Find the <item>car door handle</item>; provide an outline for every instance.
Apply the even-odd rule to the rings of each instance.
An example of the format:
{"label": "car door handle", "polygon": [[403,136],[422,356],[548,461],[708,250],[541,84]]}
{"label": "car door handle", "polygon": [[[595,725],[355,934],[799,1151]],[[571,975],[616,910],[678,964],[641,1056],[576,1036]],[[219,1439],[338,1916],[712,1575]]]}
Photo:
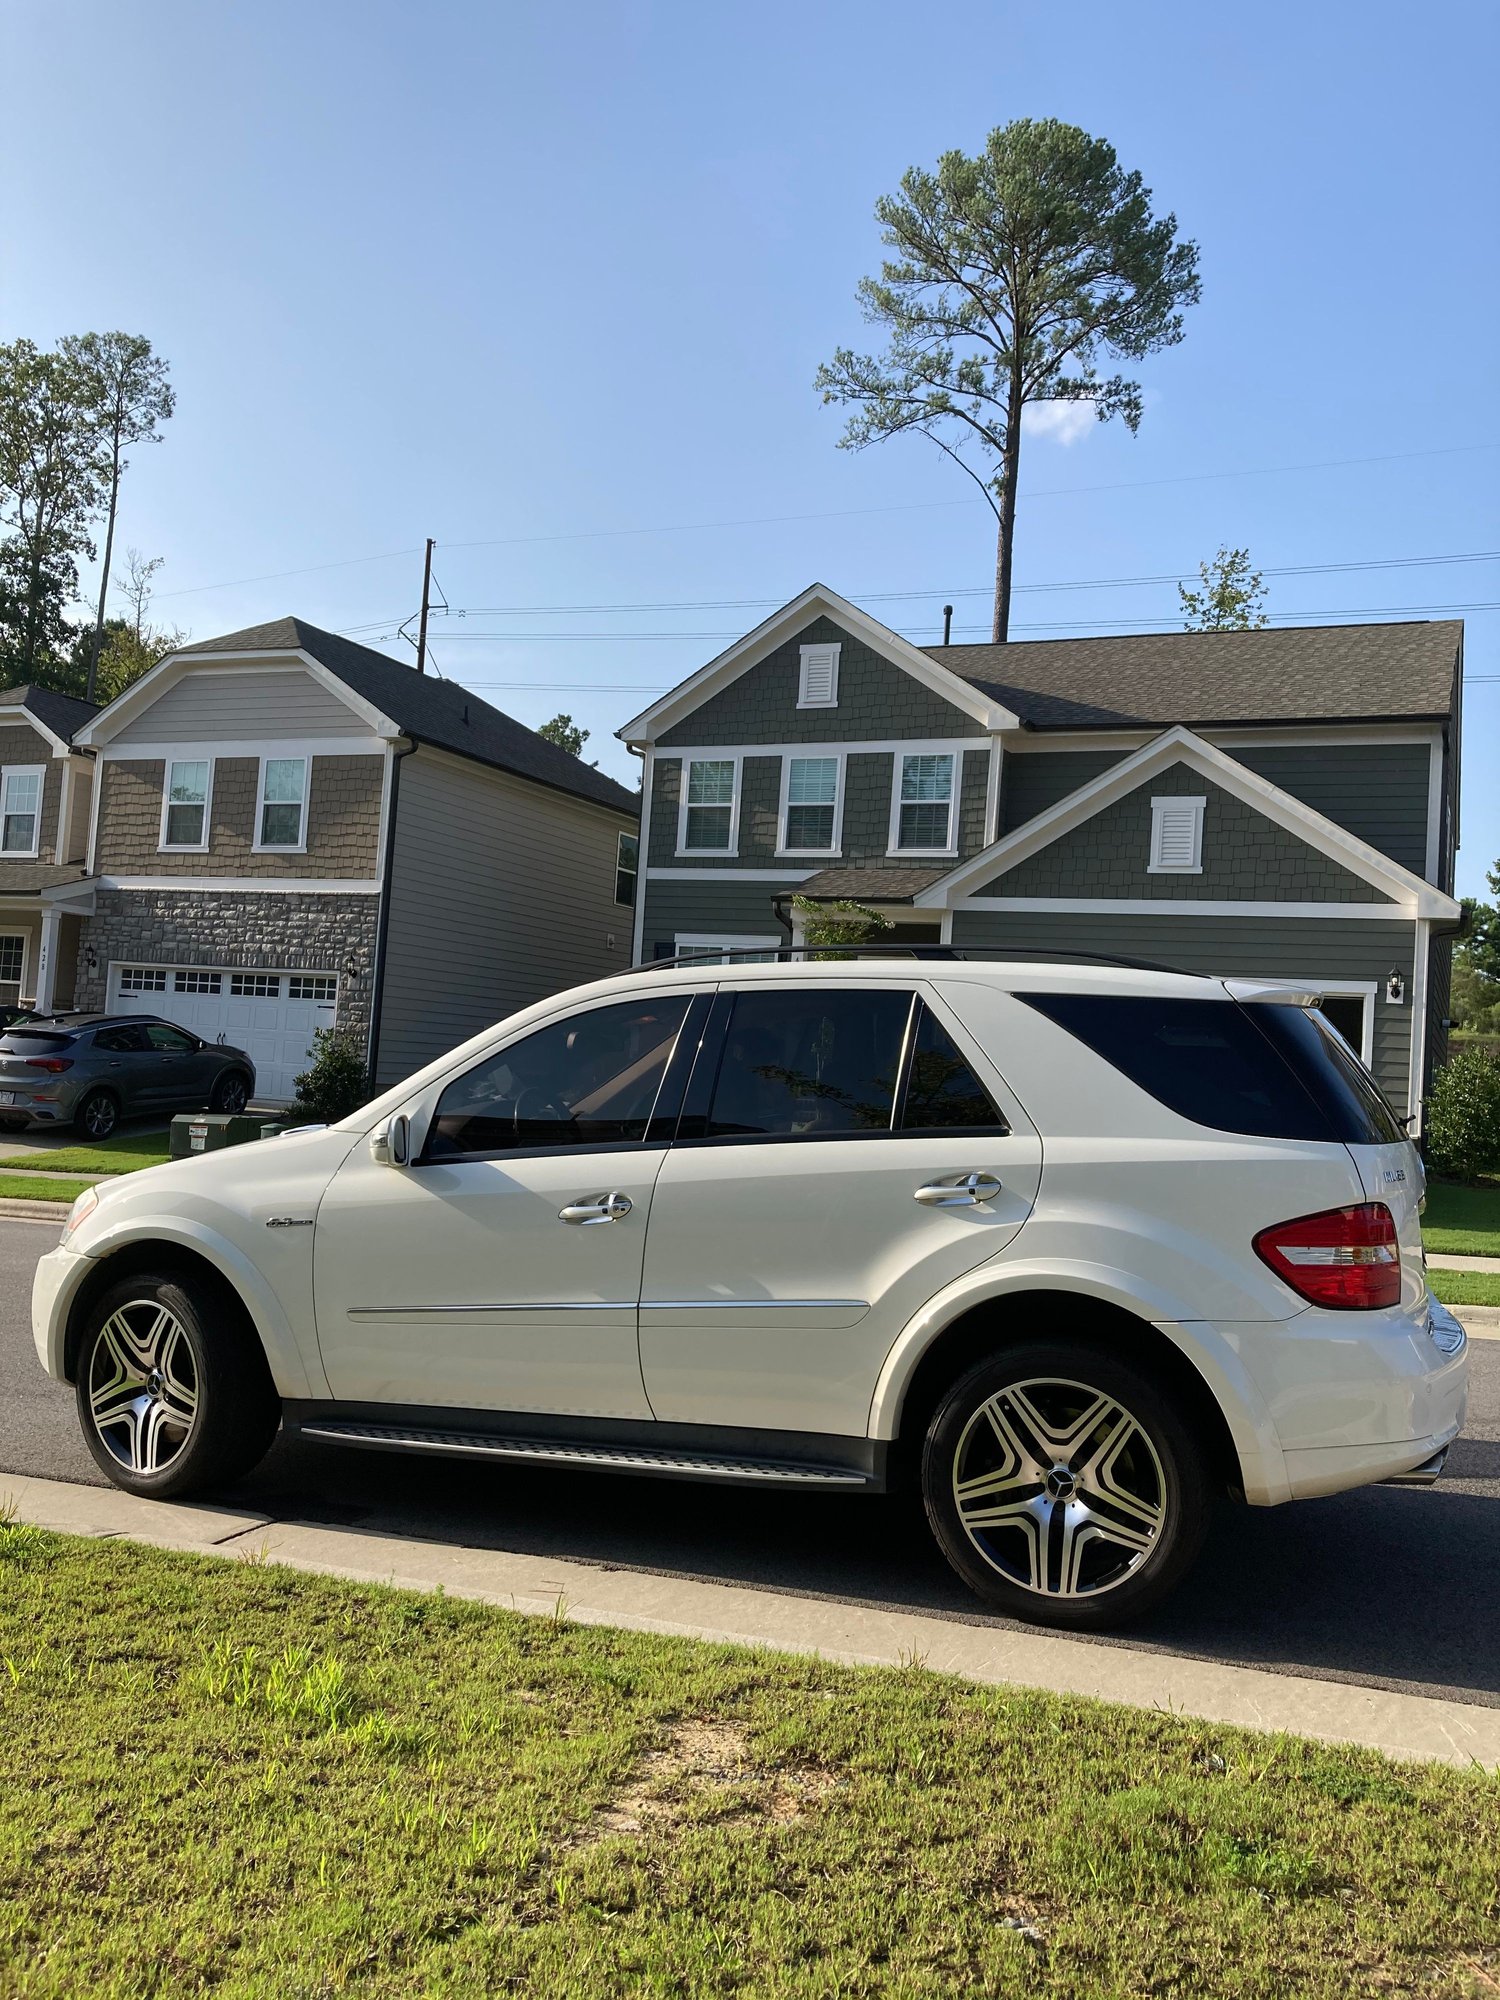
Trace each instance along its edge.
{"label": "car door handle", "polygon": [[618,1190],[587,1200],[569,1204],[559,1211],[559,1219],[565,1222],[585,1226],[622,1219],[630,1214],[633,1206],[628,1196]]}
{"label": "car door handle", "polygon": [[1002,1184],[998,1177],[986,1171],[977,1171],[948,1180],[924,1185],[914,1190],[914,1199],[921,1204],[931,1206],[974,1206],[993,1201],[1002,1190]]}

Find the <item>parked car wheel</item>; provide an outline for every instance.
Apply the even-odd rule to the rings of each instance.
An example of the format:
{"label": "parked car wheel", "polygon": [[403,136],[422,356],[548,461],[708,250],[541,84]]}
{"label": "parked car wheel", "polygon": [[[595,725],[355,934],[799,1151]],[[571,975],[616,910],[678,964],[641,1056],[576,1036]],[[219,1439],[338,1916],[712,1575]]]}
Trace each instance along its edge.
{"label": "parked car wheel", "polygon": [[216,1079],[210,1098],[210,1109],[217,1113],[238,1114],[245,1109],[249,1095],[248,1079],[241,1072],[229,1072]]}
{"label": "parked car wheel", "polygon": [[108,1090],[97,1089],[88,1093],[77,1107],[74,1121],[76,1130],[83,1136],[95,1142],[108,1138],[116,1128],[119,1118],[119,1104]]}
{"label": "parked car wheel", "polygon": [[266,1453],[279,1424],[280,1406],[261,1348],[230,1297],[207,1279],[166,1269],[132,1276],[105,1290],[92,1306],[78,1356],[75,1379],[77,1403],[85,1439],[97,1463],[116,1485],[136,1494],[167,1498],[227,1484],[247,1473]]}
{"label": "parked car wheel", "polygon": [[1198,1553],[1208,1520],[1209,1493],[1202,1453],[1179,1409],[1142,1375],[1084,1339],[1061,1337],[998,1352],[962,1376],[941,1402],[928,1429],[923,1454],[922,1487],[928,1519],[947,1559],[978,1595],[1001,1610],[1029,1621],[1082,1630],[1116,1625],[1149,1609],[1175,1586]]}

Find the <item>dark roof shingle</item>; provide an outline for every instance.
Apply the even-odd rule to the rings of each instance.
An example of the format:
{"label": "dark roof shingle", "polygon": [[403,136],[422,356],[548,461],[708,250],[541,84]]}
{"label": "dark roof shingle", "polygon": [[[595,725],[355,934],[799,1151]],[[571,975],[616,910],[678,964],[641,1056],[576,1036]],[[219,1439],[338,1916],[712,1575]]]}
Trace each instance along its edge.
{"label": "dark roof shingle", "polygon": [[1046,730],[1183,724],[1193,726],[1334,720],[1441,719],[1452,712],[1463,629],[1461,620],[1147,634],[922,648],[929,658],[1013,710],[1027,726]]}
{"label": "dark roof shingle", "polygon": [[413,739],[636,816],[640,799],[626,788],[455,683],[424,674],[384,654],[291,616],[183,647],[182,655],[303,650]]}
{"label": "dark roof shingle", "polygon": [[951,871],[951,867],[876,866],[846,866],[823,870],[801,883],[795,893],[819,901],[849,900],[879,902],[910,902],[916,895]]}
{"label": "dark roof shingle", "polygon": [[24,707],[57,736],[70,743],[74,733],[99,712],[99,705],[46,688],[23,684],[0,691],[0,707]]}

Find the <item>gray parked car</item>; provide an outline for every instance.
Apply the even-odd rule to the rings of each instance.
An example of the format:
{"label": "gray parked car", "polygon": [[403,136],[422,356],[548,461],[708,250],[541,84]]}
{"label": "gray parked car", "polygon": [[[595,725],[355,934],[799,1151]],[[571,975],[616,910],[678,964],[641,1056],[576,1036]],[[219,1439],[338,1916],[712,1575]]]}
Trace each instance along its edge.
{"label": "gray parked car", "polygon": [[207,1108],[229,1113],[243,1111],[255,1088],[255,1066],[244,1050],[205,1041],[174,1024],[146,1015],[60,1014],[30,1017],[0,1032],[0,1126],[14,1128],[72,1125],[81,1135],[96,1141],[110,1136],[121,1117]]}

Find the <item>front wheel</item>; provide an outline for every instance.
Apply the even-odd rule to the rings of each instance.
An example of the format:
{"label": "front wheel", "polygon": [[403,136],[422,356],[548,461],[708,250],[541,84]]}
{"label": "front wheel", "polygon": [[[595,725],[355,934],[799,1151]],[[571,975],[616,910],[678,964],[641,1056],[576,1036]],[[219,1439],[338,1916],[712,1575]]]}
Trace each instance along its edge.
{"label": "front wheel", "polygon": [[85,1440],[94,1458],[115,1485],[136,1494],[164,1499],[231,1483],[252,1469],[269,1447],[279,1422],[280,1406],[261,1347],[232,1294],[208,1278],[166,1270],[132,1275],[103,1291],[89,1312],[75,1371],[77,1406]]}
{"label": "front wheel", "polygon": [[1084,1339],[1061,1337],[997,1352],[972,1369],[947,1393],[931,1421],[924,1445],[922,1483],[928,1520],[947,1559],[983,1600],[1015,1617],[1064,1628],[1099,1629],[1135,1618],[1165,1597],[1192,1564],[1207,1529],[1209,1494],[1202,1453],[1177,1405],[1138,1370]]}

